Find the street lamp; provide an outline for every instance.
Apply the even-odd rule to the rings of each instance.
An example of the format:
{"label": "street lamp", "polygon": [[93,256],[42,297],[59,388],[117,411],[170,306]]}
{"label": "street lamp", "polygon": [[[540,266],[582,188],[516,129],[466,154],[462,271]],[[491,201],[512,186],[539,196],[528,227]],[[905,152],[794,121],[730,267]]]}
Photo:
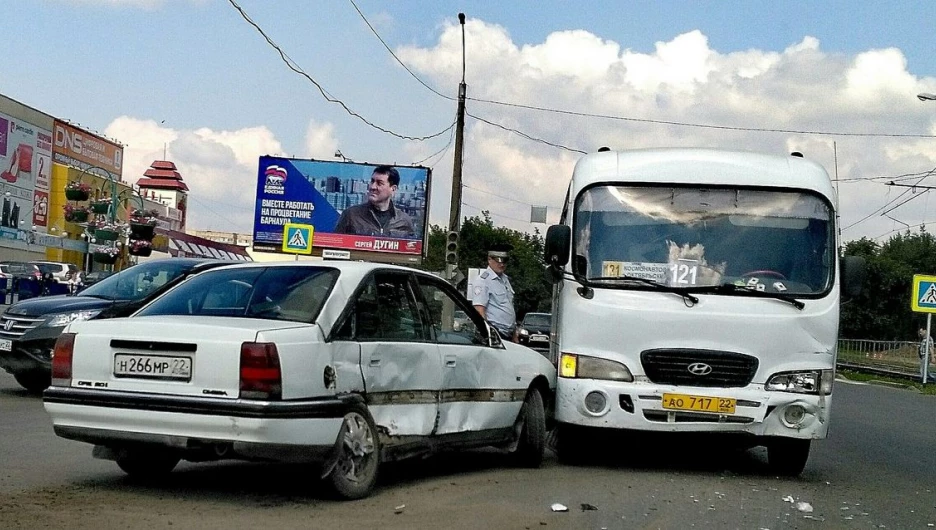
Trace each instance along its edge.
{"label": "street lamp", "polygon": [[936,101],[936,94],[930,93],[921,93],[917,95],[917,97],[920,101]]}

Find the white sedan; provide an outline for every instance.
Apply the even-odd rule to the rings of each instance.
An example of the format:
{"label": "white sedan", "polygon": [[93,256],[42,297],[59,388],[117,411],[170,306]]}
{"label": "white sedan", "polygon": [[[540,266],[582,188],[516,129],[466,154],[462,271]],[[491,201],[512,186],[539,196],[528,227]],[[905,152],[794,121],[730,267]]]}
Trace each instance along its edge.
{"label": "white sedan", "polygon": [[[447,447],[499,446],[513,453],[518,464],[537,467],[543,458],[546,422],[550,419],[557,373],[549,361],[531,349],[502,341],[458,291],[435,276],[407,268],[360,262],[246,264],[217,268],[191,277],[129,318],[71,323],[57,342],[52,361],[52,385],[43,396],[58,436],[94,444],[94,457],[114,460],[128,474],[150,476],[170,472],[180,460],[201,461],[229,458],[323,463],[322,474],[344,498],[360,498],[372,491],[381,461],[425,454]],[[463,311],[475,325],[454,327],[455,311]]]}

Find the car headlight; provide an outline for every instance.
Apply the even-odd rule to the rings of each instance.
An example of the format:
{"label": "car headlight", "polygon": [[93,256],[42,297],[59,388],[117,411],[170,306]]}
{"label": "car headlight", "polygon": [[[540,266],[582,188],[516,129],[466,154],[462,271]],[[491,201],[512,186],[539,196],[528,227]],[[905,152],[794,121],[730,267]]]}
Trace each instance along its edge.
{"label": "car headlight", "polygon": [[87,310],[64,313],[53,315],[47,320],[46,325],[50,327],[63,327],[72,322],[90,319],[98,315],[101,311],[99,308],[94,310]]}
{"label": "car headlight", "polygon": [[559,376],[569,378],[581,378],[630,382],[634,380],[630,371],[624,364],[610,360],[567,353],[562,353],[559,368]]}
{"label": "car headlight", "polygon": [[520,330],[519,328],[519,334],[522,336],[529,336],[529,331],[525,329],[521,328]]}
{"label": "car headlight", "polygon": [[775,374],[767,381],[766,390],[790,392],[808,394],[818,394],[827,395],[831,394],[834,378],[834,374],[833,370],[810,370],[806,371],[786,372]]}

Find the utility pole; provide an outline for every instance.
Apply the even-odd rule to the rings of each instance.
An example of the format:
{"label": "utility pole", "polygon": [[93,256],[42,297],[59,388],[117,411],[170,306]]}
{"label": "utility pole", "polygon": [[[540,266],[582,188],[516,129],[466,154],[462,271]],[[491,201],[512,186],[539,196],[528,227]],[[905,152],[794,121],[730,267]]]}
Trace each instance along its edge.
{"label": "utility pole", "polygon": [[[463,164],[463,136],[466,94],[465,71],[465,14],[459,12],[458,16],[462,32],[462,77],[459,85],[457,107],[455,135],[454,161],[449,226],[449,232],[459,232],[461,221],[462,174]],[[457,253],[455,261],[447,263],[446,277],[450,280],[454,279],[458,268]]]}

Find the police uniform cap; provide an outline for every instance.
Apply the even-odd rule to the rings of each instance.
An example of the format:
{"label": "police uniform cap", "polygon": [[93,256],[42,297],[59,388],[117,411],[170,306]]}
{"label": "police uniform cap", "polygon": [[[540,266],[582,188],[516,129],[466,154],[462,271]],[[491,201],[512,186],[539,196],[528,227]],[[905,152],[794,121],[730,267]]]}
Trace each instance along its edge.
{"label": "police uniform cap", "polygon": [[489,247],[488,254],[489,257],[494,257],[507,258],[509,252],[513,249],[512,245],[508,244],[494,244]]}

